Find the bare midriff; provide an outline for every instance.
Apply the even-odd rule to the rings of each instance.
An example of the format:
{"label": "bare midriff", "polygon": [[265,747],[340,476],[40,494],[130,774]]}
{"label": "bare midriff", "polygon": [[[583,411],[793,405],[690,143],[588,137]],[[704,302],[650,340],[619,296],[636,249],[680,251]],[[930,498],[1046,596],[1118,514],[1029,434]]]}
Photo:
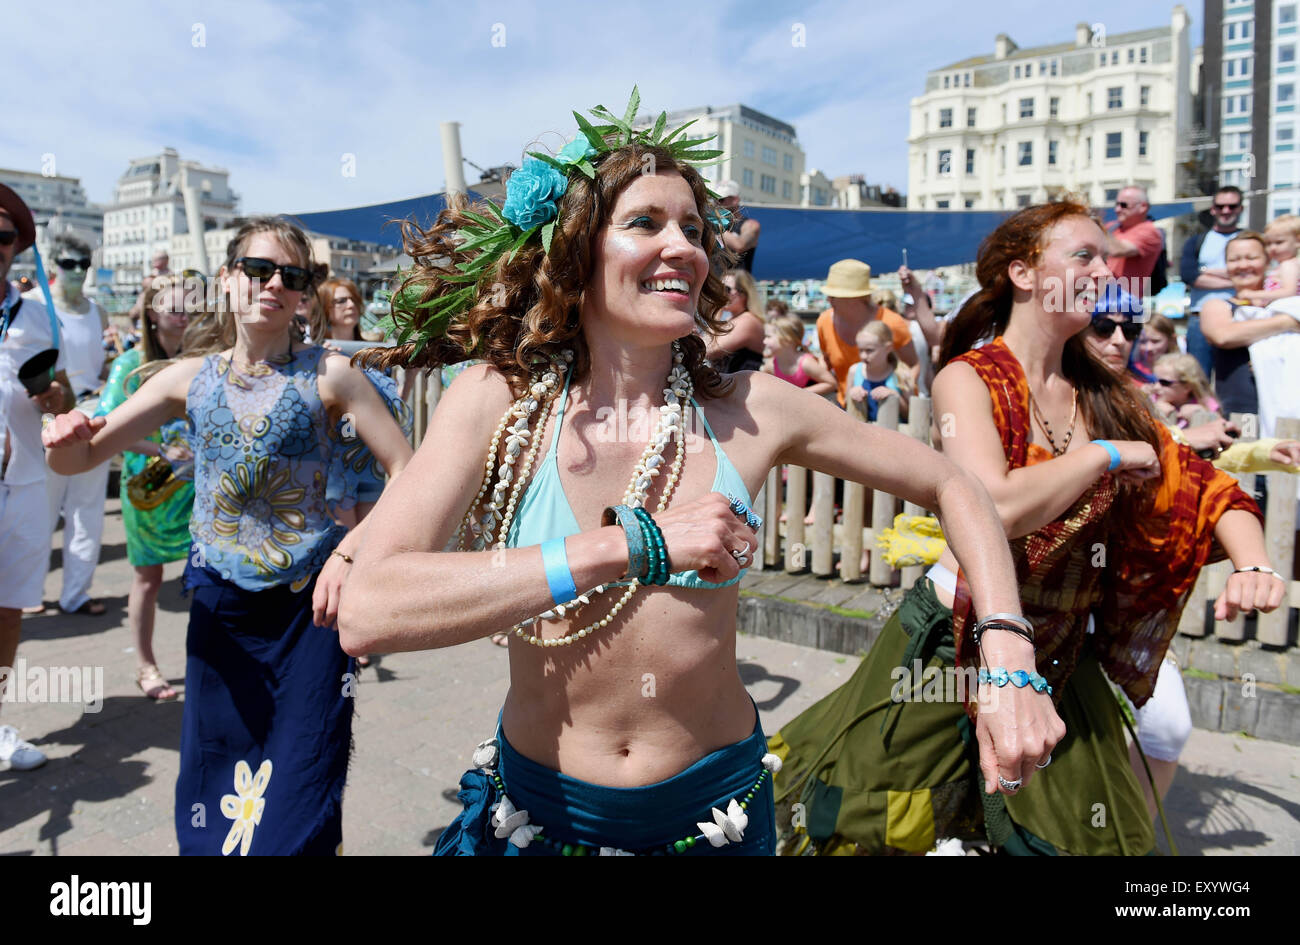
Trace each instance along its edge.
{"label": "bare midriff", "polygon": [[[670,778],[712,752],[747,738],[755,729],[755,708],[739,677],[736,662],[737,589],[640,588],[618,619],[571,646],[542,649],[512,637],[510,657],[512,684],[503,709],[503,728],[510,745],[527,758],[580,780],[611,787],[640,787]],[[552,639],[580,629],[604,614],[623,591],[613,587],[569,620],[548,622],[541,635]]]}

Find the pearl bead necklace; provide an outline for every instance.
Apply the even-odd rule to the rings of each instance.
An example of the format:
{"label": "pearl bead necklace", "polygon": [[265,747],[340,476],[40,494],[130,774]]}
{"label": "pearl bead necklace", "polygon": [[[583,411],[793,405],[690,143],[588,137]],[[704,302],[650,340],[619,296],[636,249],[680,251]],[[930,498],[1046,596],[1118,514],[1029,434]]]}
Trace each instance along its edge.
{"label": "pearl bead necklace", "polygon": [[[474,550],[482,550],[499,522],[495,549],[504,549],[517,506],[533,467],[555,397],[559,394],[559,376],[565,372],[574,355],[567,349],[549,372],[531,384],[528,392],[511,406],[496,428],[485,464],[485,474],[476,497],[458,530],[458,547],[462,547],[466,530],[474,534]],[[670,441],[677,440],[676,454],[657,511],[664,511],[681,476],[685,454],[685,438],[693,386],[679,345],[674,344],[674,368],[669,372],[657,428],[638,461],[624,495],[623,503],[633,507],[644,507],[651,485],[663,466],[665,449]],[[634,580],[604,618],[563,637],[547,640],[527,632],[526,626],[541,619],[564,616],[591,602],[591,596],[605,591],[604,584],[511,629],[528,644],[545,647],[569,645],[608,625],[626,605],[640,585]],[[473,512],[480,507],[491,483],[502,436],[507,436],[506,454],[496,471],[497,479],[487,513],[477,522]],[[535,430],[528,430],[528,418],[544,403],[545,407]],[[525,442],[529,447],[517,476],[512,469]]]}

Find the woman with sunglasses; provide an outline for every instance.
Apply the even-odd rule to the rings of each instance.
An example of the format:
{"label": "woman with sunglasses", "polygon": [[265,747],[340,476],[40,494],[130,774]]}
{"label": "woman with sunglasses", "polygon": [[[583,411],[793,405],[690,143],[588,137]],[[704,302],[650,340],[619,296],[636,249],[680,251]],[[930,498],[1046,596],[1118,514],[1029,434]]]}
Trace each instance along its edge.
{"label": "woman with sunglasses", "polygon": [[743,269],[734,269],[727,272],[722,279],[729,295],[724,307],[727,329],[709,341],[707,356],[723,373],[730,373],[745,370],[758,370],[762,369],[765,326],[762,294],[751,274]]}
{"label": "woman with sunglasses", "polygon": [[[1017,566],[1023,611],[1032,626],[976,632],[967,580],[949,552],[908,593],[850,682],[783,728],[772,744],[785,763],[776,785],[779,811],[802,803],[801,824],[789,819],[789,852],[926,852],[942,837],[982,841],[1011,853],[1146,854],[1154,848],[1154,832],[1128,758],[1120,712],[1105,675],[1141,706],[1149,699],[1184,603],[1200,569],[1221,546],[1238,566],[1216,604],[1217,618],[1280,605],[1287,585],[1269,570],[1258,510],[1232,479],[1173,442],[1139,400],[1140,392],[1092,358],[1086,346],[1097,297],[1111,278],[1104,256],[1105,235],[1081,204],[1065,201],[1023,209],[1003,222],[982,244],[977,265],[980,288],[947,327],[934,393],[935,443],[984,482],[999,509]],[[1039,697],[1064,721],[1064,738],[1026,766],[1034,781],[1014,777],[999,795],[985,795],[993,775],[977,763],[970,721],[1002,713],[1000,699],[1035,681],[1004,663],[1008,645],[1047,682]],[[1094,817],[1099,798],[1107,805],[1104,825]]]}
{"label": "woman with sunglasses", "polygon": [[[170,463],[192,467],[192,454],[186,441],[184,420],[177,418],[133,444],[123,454],[120,495],[128,558],[134,572],[128,599],[128,621],[134,634],[137,665],[137,684],[145,696],[160,702],[174,699],[177,694],[157,666],[152,644],[157,600],[163,581],[165,564],[186,559],[190,551],[190,520],[194,496],[193,480],[187,475],[179,477],[174,469],[167,475],[160,474],[150,483],[166,493],[165,497],[132,495],[131,483],[151,465],[165,471]],[[142,298],[142,342],[115,358],[95,416],[107,416],[133,395],[147,377],[179,355],[191,315],[203,315],[203,304],[190,289],[202,289],[180,276],[169,274],[152,278]]]}
{"label": "woman with sunglasses", "polygon": [[352,664],[329,629],[363,524],[349,532],[333,520],[333,509],[355,503],[367,447],[390,474],[397,477],[410,455],[391,381],[352,367],[345,358],[296,341],[291,333],[294,308],[312,281],[311,247],[301,230],[281,219],[252,218],[236,232],[218,276],[224,303],[211,346],[198,346],[150,379],[106,418],[54,423],[44,434],[51,467],[71,471],[96,465],[171,420],[186,417],[195,457],[194,545],[185,581],[193,593],[187,647],[186,695],[175,816],[181,854],[333,854],[341,844],[341,804],[349,751],[353,699]]}

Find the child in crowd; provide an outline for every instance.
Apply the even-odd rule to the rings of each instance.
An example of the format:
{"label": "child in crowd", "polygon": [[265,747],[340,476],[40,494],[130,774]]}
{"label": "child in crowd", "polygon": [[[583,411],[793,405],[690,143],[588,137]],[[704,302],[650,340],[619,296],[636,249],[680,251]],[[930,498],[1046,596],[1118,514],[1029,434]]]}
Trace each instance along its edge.
{"label": "child in crowd", "polygon": [[899,410],[899,422],[907,421],[909,394],[894,372],[898,362],[894,352],[892,335],[888,326],[879,320],[867,323],[854,339],[860,353],[860,361],[850,367],[847,382],[848,397],[855,402],[866,402],[869,420],[873,422],[877,420],[879,404],[889,397],[896,396],[900,399]]}
{"label": "child in crowd", "polygon": [[1266,278],[1263,290],[1239,292],[1239,296],[1254,305],[1265,306],[1276,300],[1296,296],[1300,291],[1300,262],[1297,258],[1297,250],[1300,245],[1300,217],[1288,214],[1277,217],[1269,223],[1264,232],[1265,248],[1273,267]]}
{"label": "child in crowd", "polygon": [[1153,367],[1157,359],[1166,354],[1179,353],[1180,349],[1175,328],[1172,321],[1165,316],[1153,313],[1144,325],[1134,351],[1132,367],[1133,373],[1148,384],[1154,383]]}
{"label": "child in crowd", "polygon": [[804,324],[797,316],[783,315],[774,318],[765,325],[763,371],[774,375],[814,394],[824,395],[837,389],[835,378],[820,360],[807,351],[804,345]]}
{"label": "child in crowd", "polygon": [[1186,428],[1197,413],[1205,411],[1218,412],[1219,404],[1213,395],[1208,381],[1195,358],[1188,354],[1171,353],[1160,356],[1155,362],[1153,371],[1156,380],[1150,391],[1157,411],[1166,418],[1174,420],[1179,428]]}

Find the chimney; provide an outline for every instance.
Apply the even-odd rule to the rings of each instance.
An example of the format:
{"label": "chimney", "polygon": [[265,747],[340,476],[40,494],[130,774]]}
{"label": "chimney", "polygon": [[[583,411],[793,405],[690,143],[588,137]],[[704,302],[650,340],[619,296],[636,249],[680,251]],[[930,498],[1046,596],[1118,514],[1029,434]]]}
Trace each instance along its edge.
{"label": "chimney", "polygon": [[1078,48],[1083,48],[1090,45],[1092,32],[1089,24],[1081,22],[1076,25],[1076,31],[1075,46]]}
{"label": "chimney", "polygon": [[995,59],[999,60],[1003,60],[1012,52],[1016,51],[1018,47],[1012,39],[1005,32],[997,35],[995,42]]}

